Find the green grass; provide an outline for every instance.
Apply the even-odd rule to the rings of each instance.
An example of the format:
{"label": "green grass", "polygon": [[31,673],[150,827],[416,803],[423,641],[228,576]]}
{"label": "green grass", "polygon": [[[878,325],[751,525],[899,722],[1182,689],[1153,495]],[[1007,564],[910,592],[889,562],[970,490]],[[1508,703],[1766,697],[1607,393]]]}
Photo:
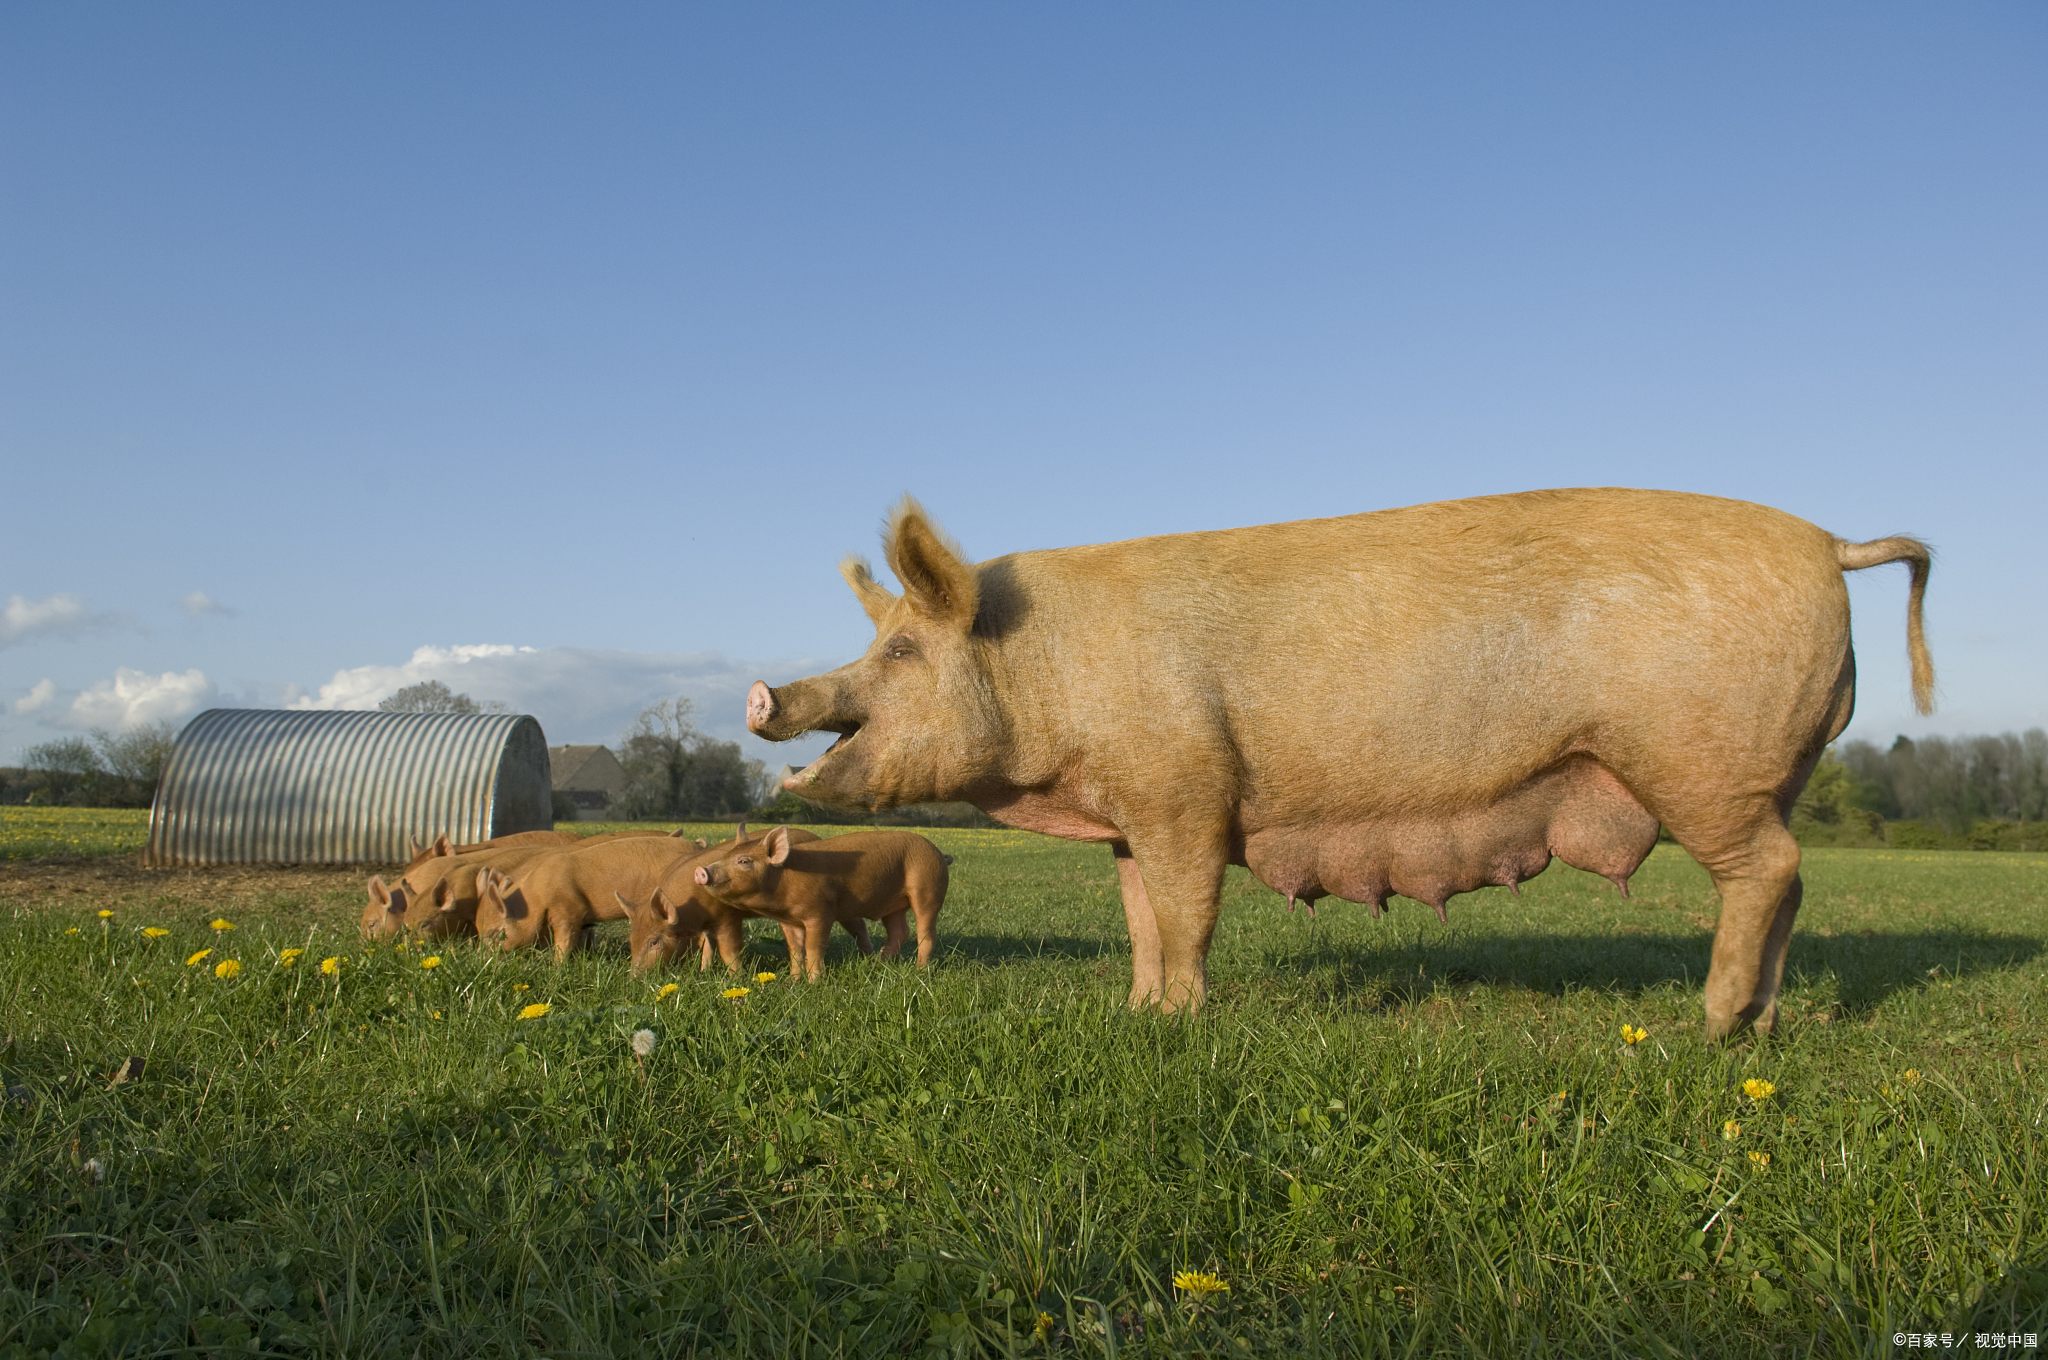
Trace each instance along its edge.
{"label": "green grass", "polygon": [[[1108,852],[1017,833],[932,831],[957,862],[934,968],[859,960],[841,936],[823,984],[758,983],[732,1001],[724,975],[673,974],[674,994],[628,976],[617,926],[567,966],[446,946],[439,965],[356,941],[357,885],[240,897],[229,934],[204,924],[230,901],[142,885],[103,896],[0,896],[0,1069],[15,1094],[0,1113],[0,1355],[282,1355],[1724,1355],[1892,1353],[1891,1332],[2047,1331],[2048,856],[1812,850],[1779,1035],[1720,1048],[1698,1037],[1714,895],[1684,854],[1660,846],[1624,902],[1603,882],[1559,867],[1522,889],[1457,899],[1448,924],[1402,900],[1383,918],[1331,901],[1314,920],[1234,873],[1215,942],[1210,1007],[1193,1020],[1125,1012],[1128,955]],[[1213,1271],[1230,1289],[1198,1305],[1172,1284],[1180,1270]],[[780,937],[756,932],[757,967],[785,973]],[[106,1076],[129,1053],[148,1059],[142,1080],[110,1087]],[[640,1026],[659,1037],[643,1072],[627,1042]]]}
{"label": "green grass", "polygon": [[27,860],[61,856],[97,857],[138,852],[147,841],[149,812],[145,809],[46,808],[9,805],[0,807],[0,861]]}

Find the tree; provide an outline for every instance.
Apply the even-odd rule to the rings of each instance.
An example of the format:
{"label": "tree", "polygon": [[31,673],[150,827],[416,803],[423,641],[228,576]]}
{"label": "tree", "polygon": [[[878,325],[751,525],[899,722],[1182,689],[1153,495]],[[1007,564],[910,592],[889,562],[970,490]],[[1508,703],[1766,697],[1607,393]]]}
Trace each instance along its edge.
{"label": "tree", "polygon": [[92,736],[100,757],[111,774],[152,795],[172,752],[179,727],[168,719],[136,726],[115,736],[103,729],[93,729]]}
{"label": "tree", "polygon": [[745,758],[736,742],[720,742],[698,731],[693,724],[693,707],[686,697],[678,696],[649,705],[624,733],[616,753],[626,774],[626,787],[610,807],[621,820],[675,820],[742,814],[753,804],[763,778],[762,763]]}
{"label": "tree", "polygon": [[23,753],[24,767],[28,772],[31,791],[27,799],[32,804],[85,806],[97,805],[107,773],[92,742],[83,737],[67,737],[32,746]]}
{"label": "tree", "polygon": [[509,705],[502,701],[492,699],[481,704],[467,695],[452,692],[446,684],[438,680],[428,680],[401,688],[378,704],[379,710],[390,712],[450,712],[459,714],[506,713],[511,711]]}

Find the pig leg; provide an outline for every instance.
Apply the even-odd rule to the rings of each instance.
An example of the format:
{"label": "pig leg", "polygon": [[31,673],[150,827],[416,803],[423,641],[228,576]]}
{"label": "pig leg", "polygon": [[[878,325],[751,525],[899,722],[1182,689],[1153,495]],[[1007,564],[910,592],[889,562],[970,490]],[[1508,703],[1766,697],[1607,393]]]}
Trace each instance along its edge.
{"label": "pig leg", "polygon": [[1158,927],[1143,878],[1127,842],[1115,842],[1112,847],[1132,947],[1133,986],[1127,1003],[1133,1008],[1158,1002],[1163,994],[1163,957]]}
{"label": "pig leg", "polygon": [[790,961],[791,971],[796,971],[805,955],[805,935],[803,926],[786,923],[778,923],[784,938]]}
{"label": "pig leg", "polygon": [[886,933],[886,939],[881,951],[881,958],[892,960],[899,956],[903,944],[908,937],[905,906],[892,904],[894,908],[881,917]]}
{"label": "pig leg", "polygon": [[[1156,998],[1163,1013],[1200,1009],[1206,994],[1206,959],[1219,909],[1225,854],[1220,837],[1212,841],[1201,832],[1169,827],[1133,847],[1133,856],[1156,934],[1160,974]],[[1137,940],[1134,929],[1134,997],[1138,995],[1136,964]]]}
{"label": "pig leg", "polygon": [[1715,854],[1696,850],[1675,827],[1672,832],[1712,874],[1723,903],[1704,992],[1708,1037],[1719,1041],[1749,1024],[1766,1033],[1775,1025],[1777,993],[1792,925],[1803,896],[1799,846],[1774,814],[1742,847]]}
{"label": "pig leg", "polygon": [[[857,946],[863,956],[871,956],[876,952],[868,932],[865,920],[858,916],[842,918],[840,923],[855,940]],[[893,955],[885,952],[884,957],[893,957]]]}
{"label": "pig leg", "polygon": [[821,914],[815,918],[803,920],[805,973],[807,980],[814,982],[821,978],[825,968],[826,947],[833,921],[829,915]]}
{"label": "pig leg", "polygon": [[720,959],[729,971],[738,972],[743,965],[744,923],[737,913],[726,911],[715,918],[711,927]]}

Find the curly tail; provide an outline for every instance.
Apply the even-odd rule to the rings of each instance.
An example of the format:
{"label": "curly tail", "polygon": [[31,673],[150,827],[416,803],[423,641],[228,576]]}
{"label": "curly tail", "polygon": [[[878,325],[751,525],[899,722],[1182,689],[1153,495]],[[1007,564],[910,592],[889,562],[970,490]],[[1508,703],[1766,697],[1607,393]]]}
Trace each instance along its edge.
{"label": "curly tail", "polygon": [[1909,563],[1910,576],[1907,629],[1913,696],[1917,711],[1924,716],[1933,712],[1934,668],[1925,640],[1922,618],[1924,593],[1931,565],[1931,550],[1923,543],[1910,537],[1894,536],[1863,543],[1835,539],[1836,556],[1841,570],[1848,571],[1899,561]]}

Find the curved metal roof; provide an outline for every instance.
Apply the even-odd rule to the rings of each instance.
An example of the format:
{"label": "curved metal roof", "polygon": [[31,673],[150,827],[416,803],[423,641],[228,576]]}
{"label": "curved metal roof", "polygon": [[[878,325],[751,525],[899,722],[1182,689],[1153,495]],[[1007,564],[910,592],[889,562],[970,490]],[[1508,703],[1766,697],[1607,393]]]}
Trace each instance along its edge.
{"label": "curved metal roof", "polygon": [[198,714],[181,732],[156,790],[144,863],[152,866],[238,862],[305,863],[393,862],[407,859],[409,835],[426,841],[443,832],[458,843],[553,826],[546,740],[537,721],[526,715],[215,709]]}

